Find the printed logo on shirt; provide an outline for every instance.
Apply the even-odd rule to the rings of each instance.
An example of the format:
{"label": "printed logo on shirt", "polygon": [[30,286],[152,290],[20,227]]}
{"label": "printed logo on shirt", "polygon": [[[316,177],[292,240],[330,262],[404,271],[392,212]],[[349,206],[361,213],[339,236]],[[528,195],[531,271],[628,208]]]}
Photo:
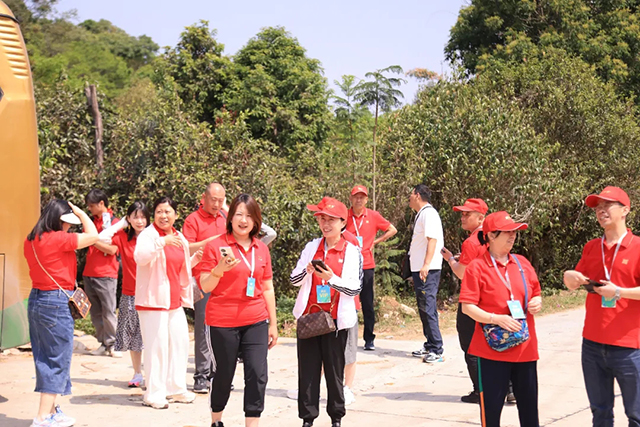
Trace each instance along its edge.
{"label": "printed logo on shirt", "polygon": [[623,265],[627,265],[629,261],[628,259],[623,259],[622,262]]}
{"label": "printed logo on shirt", "polygon": [[343,263],[344,260],[343,259],[339,259],[339,263]]}

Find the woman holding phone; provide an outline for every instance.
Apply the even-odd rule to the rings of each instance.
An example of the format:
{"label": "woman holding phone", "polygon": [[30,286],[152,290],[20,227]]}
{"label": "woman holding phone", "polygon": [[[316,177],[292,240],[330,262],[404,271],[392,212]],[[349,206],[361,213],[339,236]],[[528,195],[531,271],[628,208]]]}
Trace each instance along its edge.
{"label": "woman holding phone", "polygon": [[342,418],[346,415],[344,391],[345,350],[348,330],[358,322],[354,297],[358,295],[362,288],[362,257],[358,246],[347,241],[343,235],[346,225],[348,211],[345,205],[333,198],[325,197],[316,205],[307,205],[308,209],[314,213],[323,237],[314,239],[306,245],[290,278],[292,285],[300,287],[293,312],[296,318],[322,310],[328,312],[335,322],[336,331],[313,337],[297,340],[298,364],[298,411],[304,427],[310,427],[319,415],[320,386],[322,369],[324,369],[328,393],[327,410],[332,422],[332,427],[340,427]]}
{"label": "woman holding phone", "polygon": [[244,404],[245,424],[249,427],[258,426],[260,417],[263,410],[268,376],[267,358],[268,350],[276,345],[278,336],[275,297],[270,253],[267,245],[258,239],[262,220],[260,207],[251,195],[241,194],[231,201],[227,218],[226,233],[206,244],[202,260],[200,281],[203,291],[211,293],[206,308],[205,320],[210,329],[210,343],[216,366],[216,370],[211,387],[210,402],[212,426],[218,427],[223,426],[222,419],[223,412],[228,402],[239,350],[243,356],[245,388]]}

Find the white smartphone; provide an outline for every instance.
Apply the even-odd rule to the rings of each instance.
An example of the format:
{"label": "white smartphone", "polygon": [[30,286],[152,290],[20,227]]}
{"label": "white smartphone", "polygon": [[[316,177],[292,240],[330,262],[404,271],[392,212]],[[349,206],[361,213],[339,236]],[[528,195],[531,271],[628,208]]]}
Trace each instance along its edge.
{"label": "white smartphone", "polygon": [[232,247],[220,247],[220,253],[223,258],[228,256],[233,257],[233,252],[231,248]]}

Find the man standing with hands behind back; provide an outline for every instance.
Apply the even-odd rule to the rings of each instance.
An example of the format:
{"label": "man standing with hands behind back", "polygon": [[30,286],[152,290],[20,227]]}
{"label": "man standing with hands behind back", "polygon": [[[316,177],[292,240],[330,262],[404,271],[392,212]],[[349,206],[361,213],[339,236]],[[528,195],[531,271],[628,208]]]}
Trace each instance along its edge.
{"label": "man standing with hands behind back", "polygon": [[575,269],[564,272],[564,284],[573,291],[583,285],[591,292],[587,296],[582,348],[582,369],[594,427],[612,427],[614,423],[614,379],[618,381],[629,426],[640,427],[640,237],[634,235],[626,225],[626,218],[630,210],[630,200],[626,192],[617,187],[607,187],[599,194],[588,195],[584,203],[594,209],[598,223],[604,229],[604,235],[588,242],[583,249],[582,256]]}
{"label": "man standing with hands behind back", "polygon": [[436,298],[439,286],[443,258],[440,252],[443,247],[443,230],[440,216],[434,207],[430,204],[431,192],[425,184],[419,184],[414,188],[409,197],[409,207],[417,212],[414,222],[413,234],[409,251],[410,264],[415,292],[424,335],[427,340],[420,349],[411,353],[416,357],[422,357],[424,362],[429,363],[443,362],[443,342],[439,326]]}
{"label": "man standing with hands behind back", "polygon": [[[374,330],[375,321],[374,302],[374,277],[375,265],[373,252],[376,244],[386,241],[397,233],[397,229],[378,212],[367,208],[368,196],[367,188],[361,185],[357,185],[352,188],[350,199],[351,207],[348,212],[346,229],[356,236],[363,256],[363,286],[360,295],[364,320],[364,331],[363,336],[365,343],[364,350],[375,351],[374,341],[375,337]],[[377,231],[385,232],[380,237],[376,238]]]}
{"label": "man standing with hands behind back", "polygon": [[[185,220],[182,231],[189,244],[189,248],[192,255],[205,246],[210,241],[222,234],[226,234],[226,215],[223,211],[226,195],[224,187],[218,183],[210,183],[206,188],[203,195],[202,204],[197,211],[190,214]],[[194,303],[195,318],[194,323],[194,344],[195,362],[194,385],[193,391],[197,393],[207,393],[209,389],[209,382],[213,374],[212,357],[207,341],[208,333],[205,326],[205,310],[209,297],[209,293],[205,293],[204,298]],[[192,275],[200,285],[201,263],[192,268]]]}

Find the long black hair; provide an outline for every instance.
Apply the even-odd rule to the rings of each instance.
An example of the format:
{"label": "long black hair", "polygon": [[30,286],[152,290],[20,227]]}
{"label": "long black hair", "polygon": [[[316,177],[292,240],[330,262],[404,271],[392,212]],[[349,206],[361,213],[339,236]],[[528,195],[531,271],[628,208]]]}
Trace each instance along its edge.
{"label": "long black hair", "polygon": [[[147,221],[147,227],[150,223],[150,213],[145,203],[138,200],[131,204],[128,209],[126,215],[127,221],[131,215],[139,211],[144,215]],[[129,242],[136,236],[136,232],[132,225],[130,224],[127,230],[127,236]]]}
{"label": "long black hair", "polygon": [[53,199],[44,208],[39,219],[34,227],[27,237],[27,241],[34,241],[36,237],[40,238],[44,232],[58,231],[62,231],[62,222],[60,218],[62,215],[73,212],[66,200]]}
{"label": "long black hair", "polygon": [[[489,243],[489,239],[488,238],[487,233],[484,232],[480,230],[477,236],[480,243],[480,244],[484,246],[488,244]],[[496,237],[500,235],[501,231],[496,231],[494,232]]]}

